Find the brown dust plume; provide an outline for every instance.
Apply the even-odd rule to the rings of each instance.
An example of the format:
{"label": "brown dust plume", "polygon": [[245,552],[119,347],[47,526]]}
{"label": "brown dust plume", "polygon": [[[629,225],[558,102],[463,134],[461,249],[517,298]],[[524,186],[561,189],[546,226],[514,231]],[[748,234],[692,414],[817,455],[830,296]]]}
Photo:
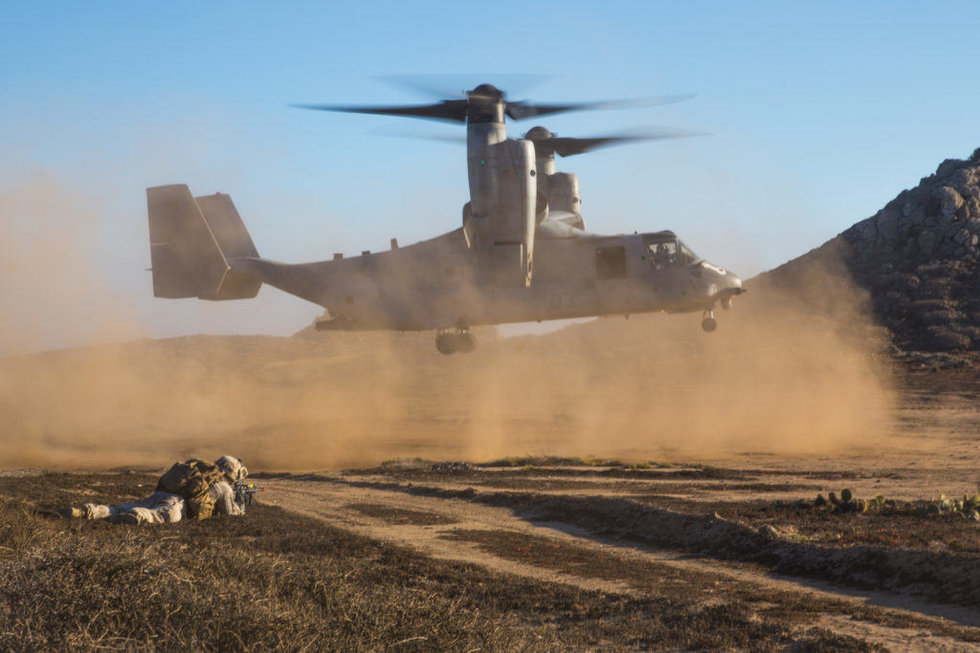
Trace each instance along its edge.
{"label": "brown dust plume", "polygon": [[102,210],[92,199],[47,176],[39,174],[0,185],[0,355],[137,337],[140,333],[134,311],[123,300],[98,265],[104,254],[99,245]]}
{"label": "brown dust plume", "polygon": [[185,456],[241,455],[253,469],[307,470],[372,464],[398,457],[483,460],[513,455],[542,454],[653,459],[701,459],[741,452],[831,453],[869,446],[889,432],[893,402],[888,372],[879,355],[885,342],[868,317],[866,298],[851,284],[832,247],[825,247],[802,262],[755,280],[731,311],[718,311],[719,331],[702,334],[698,315],[643,315],[600,319],[549,335],[496,339],[490,329],[479,334],[480,346],[472,355],[437,355],[430,333],[305,333],[292,339],[257,336],[198,336],[14,356],[0,360],[0,467],[23,466],[71,468],[118,465],[158,467]]}

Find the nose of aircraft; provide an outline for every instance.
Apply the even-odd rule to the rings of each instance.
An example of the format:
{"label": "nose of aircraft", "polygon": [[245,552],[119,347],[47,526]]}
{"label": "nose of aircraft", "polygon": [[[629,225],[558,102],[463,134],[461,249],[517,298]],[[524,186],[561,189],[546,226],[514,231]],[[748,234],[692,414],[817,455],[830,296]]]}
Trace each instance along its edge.
{"label": "nose of aircraft", "polygon": [[741,279],[733,273],[726,271],[722,284],[722,291],[719,293],[720,297],[720,306],[724,309],[728,309],[732,307],[733,298],[738,295],[744,292]]}
{"label": "nose of aircraft", "polygon": [[725,280],[725,287],[732,289],[736,289],[740,292],[743,292],[742,285],[742,280],[738,276],[731,272],[727,272]]}
{"label": "nose of aircraft", "polygon": [[721,300],[726,308],[730,306],[731,298],[744,292],[741,279],[733,273],[705,261],[702,265],[702,270],[708,273],[705,279],[707,282],[705,290],[707,295],[714,301]]}

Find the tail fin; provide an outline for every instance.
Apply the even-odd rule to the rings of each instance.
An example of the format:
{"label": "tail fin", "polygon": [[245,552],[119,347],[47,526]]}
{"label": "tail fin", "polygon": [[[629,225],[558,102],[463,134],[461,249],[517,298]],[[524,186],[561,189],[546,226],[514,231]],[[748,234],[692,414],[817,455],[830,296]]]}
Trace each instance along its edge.
{"label": "tail fin", "polygon": [[258,259],[259,255],[229,195],[218,193],[213,195],[199,197],[194,200],[202,212],[204,218],[226,261],[232,267],[225,276],[216,296],[203,298],[219,300],[252,298],[256,296],[262,284],[261,280],[235,264],[236,259]]}
{"label": "tail fin", "polygon": [[250,273],[235,269],[234,260],[241,258],[258,258],[257,251],[229,196],[218,194],[194,199],[185,184],[147,188],[147,195],[154,294],[158,297],[175,298],[194,297],[213,300],[248,298],[256,296],[262,282]]}

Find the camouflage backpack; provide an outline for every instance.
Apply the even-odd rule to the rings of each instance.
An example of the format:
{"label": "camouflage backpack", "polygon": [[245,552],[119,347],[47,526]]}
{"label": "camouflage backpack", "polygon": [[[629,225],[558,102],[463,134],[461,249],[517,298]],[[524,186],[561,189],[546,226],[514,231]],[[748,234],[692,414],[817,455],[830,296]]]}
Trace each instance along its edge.
{"label": "camouflage backpack", "polygon": [[212,515],[214,508],[214,500],[209,491],[210,485],[223,479],[223,473],[216,465],[197,459],[192,459],[187,461],[175,463],[172,467],[168,469],[158,481],[157,490],[178,495],[185,500],[189,517],[195,519],[206,519]]}

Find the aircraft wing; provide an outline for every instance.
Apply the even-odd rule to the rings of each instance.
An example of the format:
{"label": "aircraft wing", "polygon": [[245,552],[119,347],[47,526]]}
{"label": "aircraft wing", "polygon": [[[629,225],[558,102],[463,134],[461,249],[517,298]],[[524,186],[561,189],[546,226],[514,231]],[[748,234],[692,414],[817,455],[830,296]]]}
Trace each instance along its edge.
{"label": "aircraft wing", "polygon": [[559,239],[576,238],[584,235],[584,222],[581,216],[575,213],[560,211],[549,212],[548,217],[537,226],[537,235],[542,238],[549,239]]}

